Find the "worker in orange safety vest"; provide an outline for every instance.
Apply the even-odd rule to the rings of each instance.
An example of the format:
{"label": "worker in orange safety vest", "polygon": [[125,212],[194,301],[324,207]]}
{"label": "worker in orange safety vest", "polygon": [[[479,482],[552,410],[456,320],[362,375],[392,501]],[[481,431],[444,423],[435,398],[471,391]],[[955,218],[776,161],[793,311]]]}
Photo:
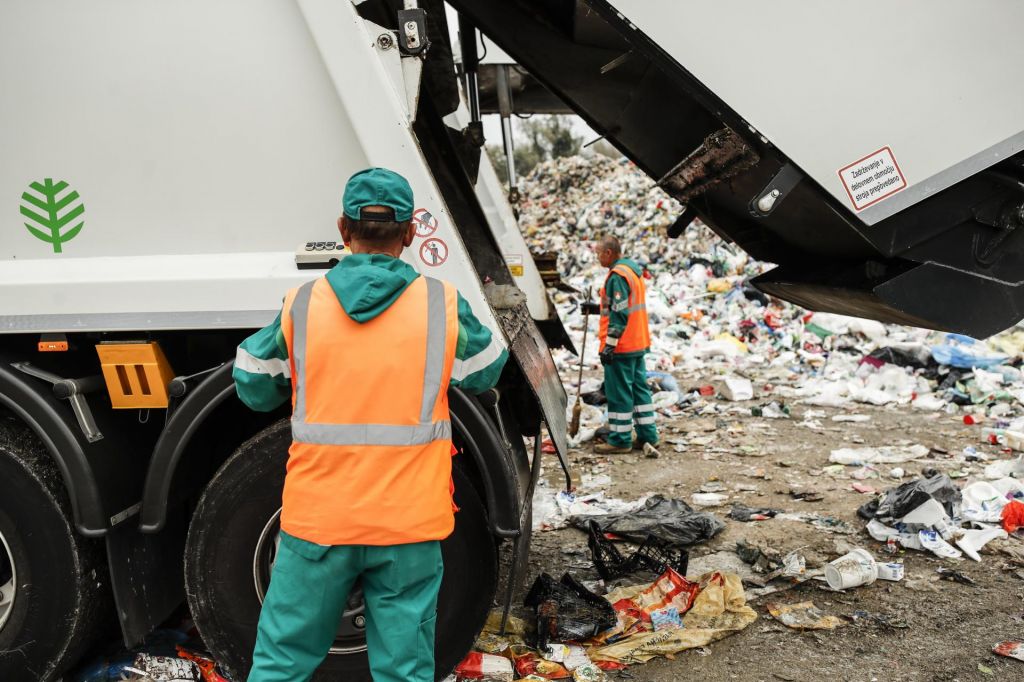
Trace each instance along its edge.
{"label": "worker in orange safety vest", "polygon": [[[600,304],[585,304],[600,313],[599,333],[600,357],[604,371],[604,390],[607,400],[609,434],[606,443],[595,444],[595,452],[607,454],[624,453],[659,443],[651,392],[647,382],[645,356],[650,346],[650,336],[646,305],[646,292],[642,269],[635,261],[623,257],[619,240],[613,236],[606,236],[595,243],[594,249],[602,266],[609,268],[600,296]],[[633,439],[634,424],[636,435]]]}
{"label": "worker in orange safety vest", "polygon": [[443,569],[440,542],[452,532],[455,522],[452,479],[452,430],[447,395],[449,384],[477,394],[494,386],[509,355],[503,344],[482,325],[452,284],[420,275],[399,256],[414,240],[412,188],[402,176],[380,167],[355,173],[346,185],[339,228],[349,253],[324,276],[288,292],[279,318],[239,345],[233,374],[240,399],[255,410],[270,411],[292,398],[292,438],[283,493],[279,550],[260,616],[249,682],[308,681],[330,650],[353,584],[360,578],[366,607],[366,637],[370,669],[375,682],[433,682],[436,610]]}

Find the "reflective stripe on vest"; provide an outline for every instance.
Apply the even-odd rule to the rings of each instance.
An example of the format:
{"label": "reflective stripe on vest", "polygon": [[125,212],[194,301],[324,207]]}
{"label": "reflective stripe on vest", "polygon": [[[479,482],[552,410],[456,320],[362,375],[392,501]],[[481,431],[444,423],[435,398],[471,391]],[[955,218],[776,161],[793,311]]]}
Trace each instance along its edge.
{"label": "reflective stripe on vest", "polygon": [[625,279],[629,287],[629,295],[624,308],[613,312],[625,312],[628,317],[626,327],[618,341],[614,344],[616,353],[625,353],[646,350],[650,345],[650,338],[645,301],[645,286],[642,279],[629,267],[623,264],[613,268],[606,279],[600,293],[601,303],[599,330],[600,349],[603,350],[607,344],[609,322],[612,305],[606,290],[608,278],[617,273]]}
{"label": "reflective stripe on vest", "polygon": [[426,357],[419,425],[310,423],[306,418],[306,344],[310,298],[315,281],[307,283],[299,288],[291,307],[293,329],[292,344],[296,372],[295,379],[296,395],[292,421],[292,435],[295,442],[322,445],[374,445],[393,446],[420,445],[451,438],[451,424],[449,420],[432,421],[432,417],[440,391],[445,360],[447,322],[444,284],[436,279],[427,278],[427,332]]}

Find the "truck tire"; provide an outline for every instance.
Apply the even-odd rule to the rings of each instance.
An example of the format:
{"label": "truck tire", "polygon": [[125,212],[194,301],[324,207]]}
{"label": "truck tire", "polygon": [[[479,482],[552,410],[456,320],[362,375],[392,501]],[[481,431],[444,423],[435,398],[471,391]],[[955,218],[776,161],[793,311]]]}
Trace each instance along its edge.
{"label": "truck tire", "polygon": [[[185,552],[185,581],[189,607],[204,642],[232,680],[242,682],[249,671],[263,591],[268,581],[288,451],[291,442],[290,425],[285,421],[272,425],[240,447],[219,470],[205,490],[191,521]],[[453,534],[442,543],[445,570],[439,598],[435,660],[437,680],[446,676],[470,649],[490,610],[497,585],[496,545],[489,530],[485,507],[466,476],[456,467],[452,470],[456,488],[455,500],[460,509]],[[358,626],[362,611],[361,598],[353,596],[340,626],[338,640],[313,679],[352,682],[371,682],[364,640]]]}
{"label": "truck tire", "polygon": [[54,680],[74,663],[104,630],[110,611],[108,571],[102,542],[78,536],[73,527],[68,497],[58,469],[40,442],[24,426],[0,423],[0,603],[0,680],[19,682]]}

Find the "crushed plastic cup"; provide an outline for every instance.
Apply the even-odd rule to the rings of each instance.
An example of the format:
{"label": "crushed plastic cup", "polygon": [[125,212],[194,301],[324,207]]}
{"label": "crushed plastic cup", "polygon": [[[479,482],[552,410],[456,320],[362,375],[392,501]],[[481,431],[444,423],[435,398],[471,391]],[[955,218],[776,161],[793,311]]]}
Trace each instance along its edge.
{"label": "crushed plastic cup", "polygon": [[[982,523],[999,523],[1001,519],[1001,511],[1008,501],[1005,493],[992,484],[985,481],[977,481],[965,487],[962,491],[962,501],[961,512],[965,520]],[[1014,479],[1002,479],[1012,481]]]}
{"label": "crushed plastic cup", "polygon": [[874,583],[879,578],[877,563],[871,553],[861,548],[856,548],[845,555],[827,564],[825,568],[825,576],[829,586],[835,590],[842,590]]}
{"label": "crushed plastic cup", "polygon": [[895,562],[888,562],[884,563],[877,563],[877,576],[879,580],[892,581],[901,581],[905,575],[905,568],[903,563]]}

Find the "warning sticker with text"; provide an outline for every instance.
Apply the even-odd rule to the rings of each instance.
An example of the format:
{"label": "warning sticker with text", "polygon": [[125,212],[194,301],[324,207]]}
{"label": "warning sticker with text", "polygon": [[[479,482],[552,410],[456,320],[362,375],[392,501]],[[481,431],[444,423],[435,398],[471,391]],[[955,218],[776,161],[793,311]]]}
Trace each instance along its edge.
{"label": "warning sticker with text", "polygon": [[895,159],[891,148],[885,147],[839,170],[839,175],[855,210],[859,211],[907,187],[907,182]]}
{"label": "warning sticker with text", "polygon": [[523,256],[520,254],[508,254],[506,257],[506,262],[511,274],[516,277],[522,277],[524,273]]}

